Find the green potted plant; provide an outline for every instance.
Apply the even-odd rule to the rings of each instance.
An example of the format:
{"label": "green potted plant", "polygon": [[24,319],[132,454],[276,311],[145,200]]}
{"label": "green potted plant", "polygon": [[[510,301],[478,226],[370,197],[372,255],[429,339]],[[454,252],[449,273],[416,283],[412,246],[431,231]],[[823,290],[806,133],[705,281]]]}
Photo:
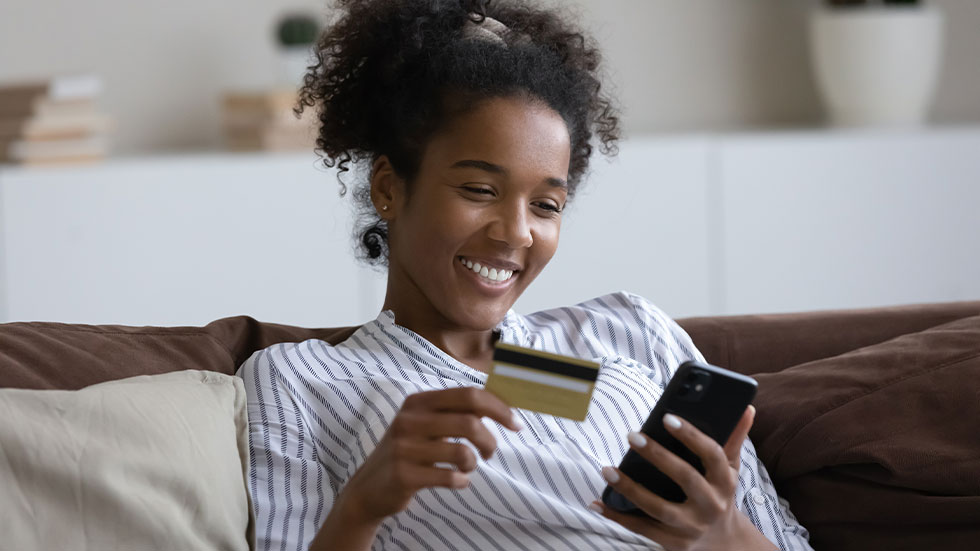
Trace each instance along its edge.
{"label": "green potted plant", "polygon": [[811,16],[810,25],[811,52],[817,85],[832,123],[841,126],[907,126],[925,123],[938,78],[943,42],[943,16],[939,9],[922,0],[824,0]]}
{"label": "green potted plant", "polygon": [[281,16],[275,26],[275,36],[281,61],[284,84],[294,87],[299,86],[309,65],[313,64],[315,60],[313,49],[321,28],[321,24],[314,16],[304,13],[292,13]]}

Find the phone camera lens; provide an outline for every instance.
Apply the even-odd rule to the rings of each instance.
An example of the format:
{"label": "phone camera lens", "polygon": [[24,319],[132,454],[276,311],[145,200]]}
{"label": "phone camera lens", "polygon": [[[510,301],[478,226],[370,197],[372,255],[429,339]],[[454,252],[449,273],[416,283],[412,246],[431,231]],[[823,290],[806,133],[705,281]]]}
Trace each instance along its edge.
{"label": "phone camera lens", "polygon": [[683,396],[687,395],[690,391],[691,390],[691,386],[690,385],[685,383],[681,387],[678,393],[679,396]]}

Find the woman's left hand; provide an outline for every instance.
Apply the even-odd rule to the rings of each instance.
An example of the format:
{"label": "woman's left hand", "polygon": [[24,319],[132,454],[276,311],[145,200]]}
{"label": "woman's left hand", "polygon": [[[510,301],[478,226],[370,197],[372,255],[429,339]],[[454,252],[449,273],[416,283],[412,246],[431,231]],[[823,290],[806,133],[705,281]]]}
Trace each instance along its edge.
{"label": "woman's left hand", "polygon": [[630,446],[677,483],[689,498],[682,503],[670,502],[651,492],[613,467],[603,467],[603,475],[612,487],[642,510],[647,516],[618,513],[597,501],[591,506],[605,516],[631,530],[659,543],[670,551],[707,550],[776,549],[735,506],[734,495],[738,477],[741,447],[753,422],[755,410],[749,405],[724,448],[688,422],[671,415],[681,423],[679,427],[672,426],[665,415],[666,429],[700,458],[705,468],[704,476],[685,461],[652,440],[638,433],[630,434]]}

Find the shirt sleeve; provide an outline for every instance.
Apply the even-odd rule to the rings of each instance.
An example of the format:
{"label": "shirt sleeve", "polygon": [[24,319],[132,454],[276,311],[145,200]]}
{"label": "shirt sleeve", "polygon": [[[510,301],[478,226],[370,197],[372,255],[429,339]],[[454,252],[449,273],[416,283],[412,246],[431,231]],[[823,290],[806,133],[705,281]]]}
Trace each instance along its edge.
{"label": "shirt sleeve", "polygon": [[[746,438],[740,455],[741,464],[735,496],[736,507],[748,517],[764,536],[784,551],[813,551],[808,542],[809,534],[790,511],[788,502],[778,495],[763,463],[759,460],[751,440]],[[687,333],[675,321],[654,305],[645,299],[636,295],[630,295],[647,330],[655,333],[659,330],[664,334],[656,338],[656,342],[674,362],[668,371],[671,376],[680,364],[688,360],[704,362],[704,358]]]}
{"label": "shirt sleeve", "polygon": [[242,365],[238,372],[246,388],[249,429],[249,456],[250,464],[248,484],[253,503],[257,550],[306,550],[332,506],[334,481],[328,470],[319,460],[314,440],[288,381],[283,378],[276,367],[274,348],[257,352]]}

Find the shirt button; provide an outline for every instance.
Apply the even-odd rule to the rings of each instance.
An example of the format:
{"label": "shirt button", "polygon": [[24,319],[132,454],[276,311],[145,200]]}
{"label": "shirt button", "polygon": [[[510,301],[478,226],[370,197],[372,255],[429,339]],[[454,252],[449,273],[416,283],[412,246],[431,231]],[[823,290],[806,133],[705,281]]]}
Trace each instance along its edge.
{"label": "shirt button", "polygon": [[750,491],[750,496],[752,500],[755,504],[760,506],[765,504],[766,502],[765,496],[764,496],[759,488],[752,488]]}

